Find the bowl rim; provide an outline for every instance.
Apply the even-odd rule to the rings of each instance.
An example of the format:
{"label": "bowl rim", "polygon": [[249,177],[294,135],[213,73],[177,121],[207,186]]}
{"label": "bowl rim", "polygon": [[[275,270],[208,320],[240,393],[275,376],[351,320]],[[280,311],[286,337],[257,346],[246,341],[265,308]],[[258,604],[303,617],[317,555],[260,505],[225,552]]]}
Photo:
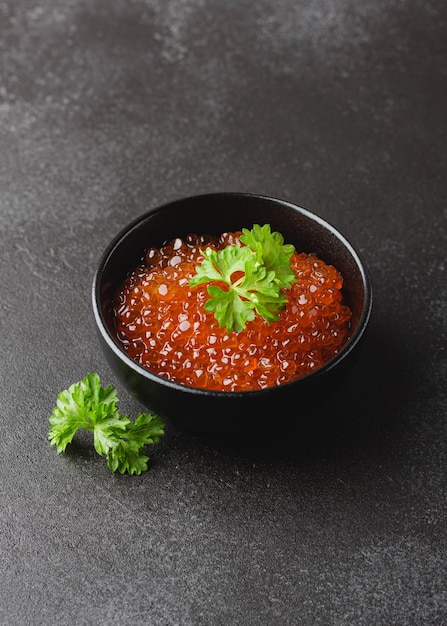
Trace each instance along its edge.
{"label": "bowl rim", "polygon": [[[254,397],[285,388],[302,385],[317,379],[333,369],[350,355],[361,339],[368,325],[371,316],[373,303],[373,291],[370,273],[365,261],[358,249],[343,233],[330,222],[315,213],[292,202],[273,196],[248,192],[214,192],[176,198],[149,209],[132,220],[113,237],[100,256],[98,264],[94,273],[91,293],[93,313],[97,329],[108,347],[127,367],[150,382],[188,394],[201,395],[209,397],[242,398]],[[354,260],[360,273],[364,292],[364,303],[355,331],[339,353],[317,369],[300,378],[272,387],[268,387],[256,390],[240,390],[236,391],[214,390],[187,385],[169,380],[150,371],[137,363],[122,349],[108,331],[102,312],[100,286],[107,263],[122,241],[129,236],[138,226],[152,215],[174,205],[197,200],[213,199],[226,197],[230,199],[243,198],[267,201],[287,207],[316,222],[335,236],[348,251]]]}

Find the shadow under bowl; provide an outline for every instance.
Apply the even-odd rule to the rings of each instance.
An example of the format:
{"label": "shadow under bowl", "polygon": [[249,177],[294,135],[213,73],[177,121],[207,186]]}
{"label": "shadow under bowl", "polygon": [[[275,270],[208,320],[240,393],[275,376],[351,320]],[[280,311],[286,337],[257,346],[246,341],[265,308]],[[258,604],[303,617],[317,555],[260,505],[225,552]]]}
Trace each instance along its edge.
{"label": "shadow under bowl", "polygon": [[[113,240],[102,255],[93,282],[92,297],[94,316],[102,349],[111,368],[129,391],[150,411],[182,428],[212,435],[224,435],[236,432],[259,432],[266,428],[275,429],[298,423],[310,422],[323,412],[336,387],[345,380],[357,354],[370,318],[372,306],[372,288],[368,270],[358,251],[338,230],[314,213],[286,201],[270,197],[246,193],[215,193],[183,198],[150,210],[123,229]],[[284,237],[286,243],[292,243],[298,252],[314,253],[326,263],[333,265],[340,271],[344,279],[343,292],[345,301],[352,310],[352,325],[350,339],[333,359],[309,375],[289,383],[257,391],[225,392],[202,389],[171,382],[143,368],[130,358],[121,346],[115,334],[113,311],[113,299],[124,278],[139,264],[147,247],[158,247],[177,237],[184,237],[190,233],[218,235],[225,232],[250,228],[255,224],[269,223],[274,231],[279,231]]]}

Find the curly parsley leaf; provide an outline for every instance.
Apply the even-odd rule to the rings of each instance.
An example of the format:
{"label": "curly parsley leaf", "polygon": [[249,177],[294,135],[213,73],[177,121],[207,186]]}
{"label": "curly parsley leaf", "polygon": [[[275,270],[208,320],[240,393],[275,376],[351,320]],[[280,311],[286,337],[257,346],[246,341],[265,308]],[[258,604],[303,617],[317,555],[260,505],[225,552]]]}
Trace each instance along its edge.
{"label": "curly parsley leaf", "polygon": [[204,259],[200,265],[196,267],[197,274],[189,281],[192,286],[215,281],[222,282],[230,286],[232,285],[232,276],[238,272],[246,272],[246,263],[257,263],[256,255],[248,247],[236,246],[228,246],[218,251],[216,251],[211,248],[207,248],[203,251]]}
{"label": "curly parsley leaf", "polygon": [[272,232],[269,224],[263,226],[255,225],[251,231],[244,229],[240,239],[244,245],[236,245],[228,246],[218,251],[208,248],[203,251],[204,258],[201,264],[196,267],[196,273],[189,282],[191,286],[207,283],[211,283],[207,288],[210,299],[205,302],[205,310],[214,314],[220,326],[225,327],[228,333],[233,330],[237,333],[246,328],[246,323],[253,320],[256,312],[269,323],[279,319],[279,312],[285,307],[287,300],[285,292],[297,279],[291,267],[291,257],[295,249],[291,244],[285,245],[281,233]]}
{"label": "curly parsley leaf", "polygon": [[238,293],[233,288],[226,291],[215,285],[210,285],[207,290],[211,298],[205,302],[204,309],[209,312],[214,312],[216,318],[220,326],[226,328],[228,332],[232,330],[239,332],[245,327],[247,321],[251,321],[255,318],[254,305],[251,301],[242,299]]}
{"label": "curly parsley leaf", "polygon": [[278,232],[272,232],[269,223],[262,226],[255,224],[251,231],[244,228],[240,240],[252,250],[257,252],[259,258],[268,271],[273,271],[276,279],[282,288],[289,289],[296,281],[296,276],[291,267],[290,261],[295,249],[292,244],[284,244],[284,237]]}
{"label": "curly parsley leaf", "polygon": [[122,474],[127,471],[130,474],[140,474],[148,469],[147,463],[150,458],[144,454],[144,446],[156,443],[164,433],[164,426],[160,419],[148,413],[140,413],[134,423],[129,420],[129,424],[125,432],[120,435],[119,442],[108,452],[107,459],[109,469],[114,472],[117,470]]}
{"label": "curly parsley leaf", "polygon": [[134,423],[129,417],[120,414],[118,408],[118,399],[115,387],[101,387],[100,379],[97,374],[88,374],[84,379],[58,394],[57,403],[49,418],[50,426],[48,437],[50,444],[55,446],[58,453],[64,452],[78,430],[84,429],[92,433],[94,448],[98,454],[107,457],[109,468],[113,471],[127,472],[131,474],[139,474],[147,469],[148,458],[144,452],[144,446],[155,443],[164,432],[162,420],[148,413],[141,413]]}

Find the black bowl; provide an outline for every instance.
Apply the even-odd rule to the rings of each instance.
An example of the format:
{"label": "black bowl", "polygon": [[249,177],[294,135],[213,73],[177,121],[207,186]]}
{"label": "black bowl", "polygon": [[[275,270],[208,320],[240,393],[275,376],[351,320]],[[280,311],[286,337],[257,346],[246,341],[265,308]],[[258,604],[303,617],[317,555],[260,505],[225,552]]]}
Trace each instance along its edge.
{"label": "black bowl", "polygon": [[[312,421],[328,400],[341,382],[345,381],[367,327],[372,307],[372,290],[368,271],[363,260],[352,244],[337,230],[317,215],[288,202],[269,197],[245,193],[217,193],[184,198],[151,210],[130,224],[116,236],[104,252],[94,278],[93,289],[93,309],[101,345],[108,362],[118,377],[135,397],[150,411],[186,429],[209,434],[227,434],[230,427],[232,432],[259,431],[267,427],[275,429],[287,421],[292,424]],[[191,233],[219,235],[223,232],[251,228],[254,223],[269,223],[273,229],[282,233],[286,243],[293,243],[298,252],[315,253],[327,263],[335,266],[341,273],[344,279],[343,291],[345,300],[352,310],[352,330],[350,340],[332,360],[305,377],[276,387],[256,391],[220,392],[196,388],[171,382],[146,370],[131,359],[121,347],[115,335],[112,308],[114,294],[128,272],[138,265],[146,248],[152,246],[159,247],[168,241]]]}

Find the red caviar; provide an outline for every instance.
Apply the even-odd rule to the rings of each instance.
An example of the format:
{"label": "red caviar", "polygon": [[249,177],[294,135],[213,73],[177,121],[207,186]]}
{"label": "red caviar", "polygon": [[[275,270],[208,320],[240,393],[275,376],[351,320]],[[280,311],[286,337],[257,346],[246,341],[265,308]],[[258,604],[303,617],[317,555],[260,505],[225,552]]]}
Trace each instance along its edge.
{"label": "red caviar", "polygon": [[225,233],[218,238],[190,234],[184,240],[177,238],[159,249],[153,248],[148,249],[141,264],[126,279],[116,295],[114,305],[116,333],[121,345],[131,358],[147,369],[169,380],[200,388],[230,391],[252,390],[279,385],[299,378],[315,370],[336,355],[349,338],[351,311],[342,298],[342,277],[334,266],[327,265],[313,254],[295,252],[290,262],[298,280],[287,292],[287,306],[280,314],[280,320],[269,325],[259,315],[239,333],[229,333],[218,325],[213,313],[206,312],[203,305],[209,297],[206,284],[190,288],[189,281],[203,257],[200,250],[208,246],[218,249],[237,243],[241,232]]}

